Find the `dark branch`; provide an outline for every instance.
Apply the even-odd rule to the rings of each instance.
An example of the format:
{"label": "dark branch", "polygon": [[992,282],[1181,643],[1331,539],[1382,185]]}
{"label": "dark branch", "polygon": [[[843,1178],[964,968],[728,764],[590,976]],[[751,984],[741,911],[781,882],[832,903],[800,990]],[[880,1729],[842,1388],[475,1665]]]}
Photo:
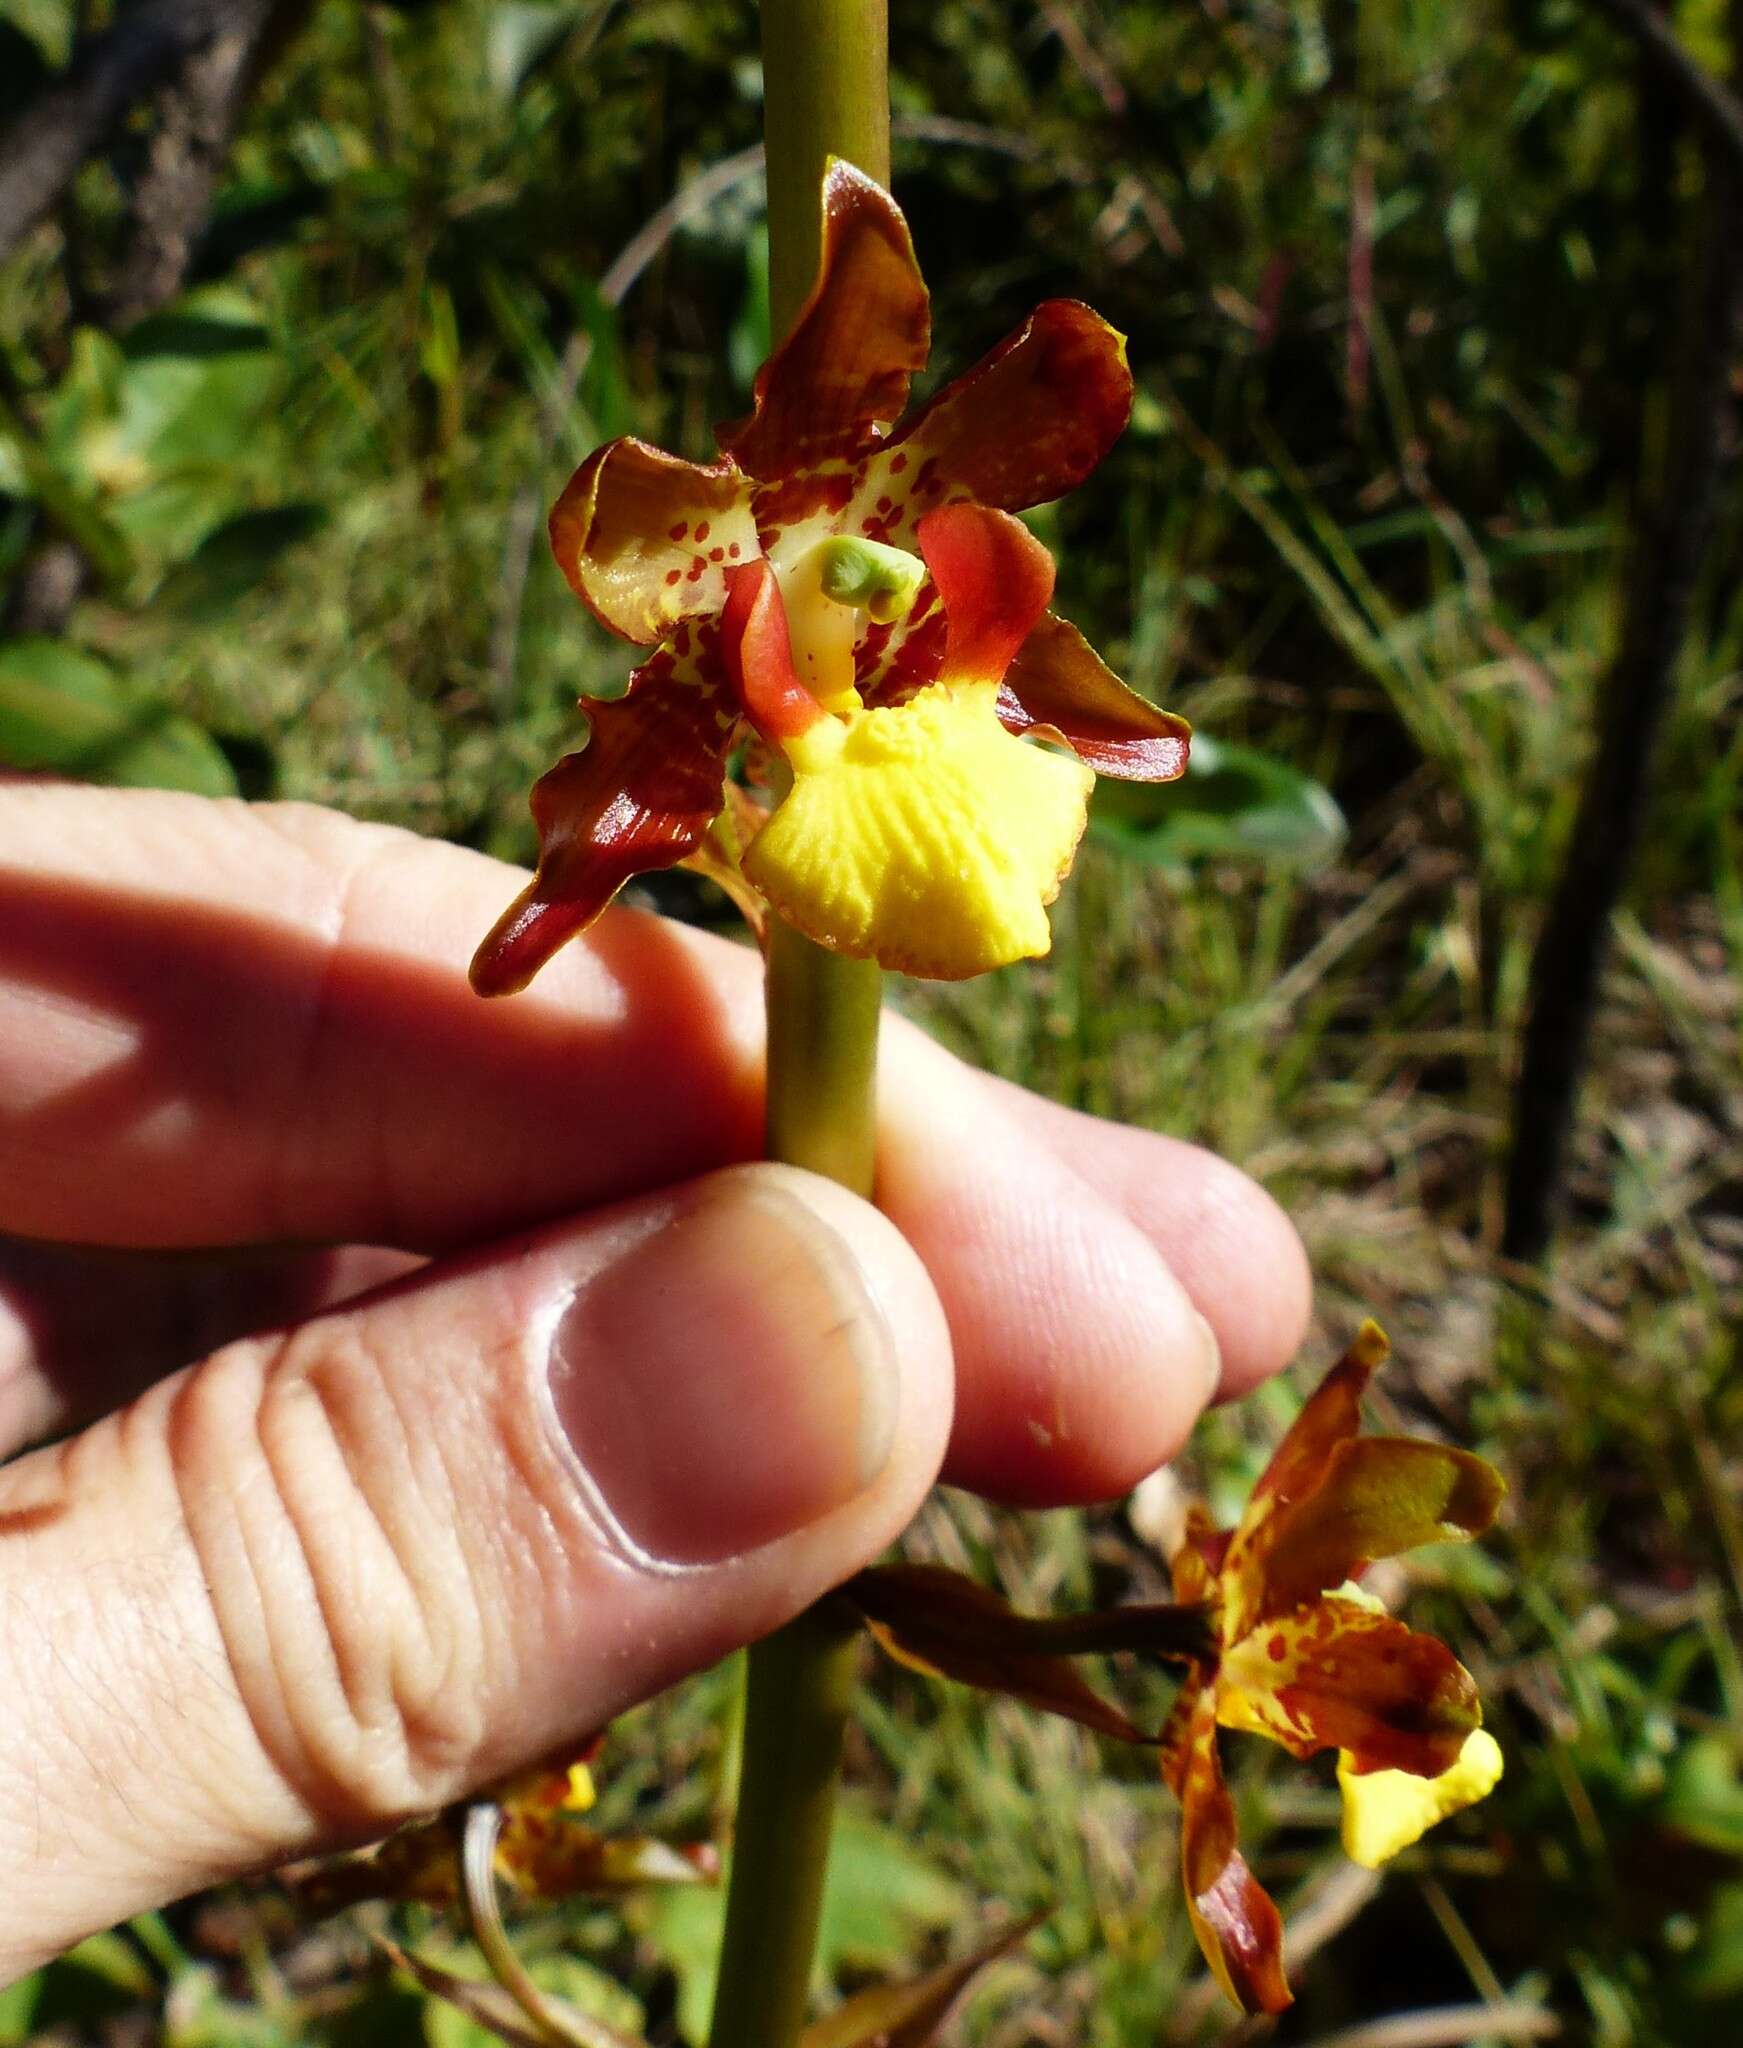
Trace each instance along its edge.
{"label": "dark branch", "polygon": [[1529,1011],[1513,1116],[1513,1136],[1502,1250],[1511,1258],[1532,1262],[1543,1254],[1553,1233],[1567,1150],[1615,909],[1627,880],[1646,815],[1656,743],[1673,698],[1676,666],[1683,648],[1711,531],[1732,405],[1731,372],[1743,286],[1743,164],[1709,143],[1705,225],[1671,393],[1670,449],[1657,485],[1643,488],[1636,520],[1621,643],[1599,693],[1597,748],[1582,793],[1564,866],[1532,963]]}
{"label": "dark branch", "polygon": [[0,262],[7,258],[24,236],[52,209],[89,155],[104,143],[123,116],[239,16],[255,10],[229,0],[148,0],[123,12],[110,30],[78,51],[66,71],[15,124],[0,143]]}
{"label": "dark branch", "polygon": [[1703,130],[1710,145],[1730,157],[1738,177],[1743,180],[1743,99],[1698,64],[1671,28],[1666,17],[1646,0],[1596,0],[1596,4],[1637,43],[1643,56],[1655,68]]}
{"label": "dark branch", "polygon": [[269,38],[289,17],[302,11],[297,0],[234,0],[223,25],[205,45],[189,53],[157,96],[157,120],[144,168],[130,194],[131,232],[114,284],[102,303],[103,324],[120,332],[169,302],[182,289],[209,218],[216,190]]}

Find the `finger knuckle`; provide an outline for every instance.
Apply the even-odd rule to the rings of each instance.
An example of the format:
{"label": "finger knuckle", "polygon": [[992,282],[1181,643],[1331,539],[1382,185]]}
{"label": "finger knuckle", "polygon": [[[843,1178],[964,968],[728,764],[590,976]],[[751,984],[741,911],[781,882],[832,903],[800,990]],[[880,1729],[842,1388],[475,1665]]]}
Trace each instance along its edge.
{"label": "finger knuckle", "polygon": [[464,1542],[465,1506],[436,1434],[403,1409],[403,1378],[384,1370],[366,1318],[327,1318],[274,1342],[233,1345],[191,1374],[177,1406],[172,1452],[219,1627],[244,1709],[275,1768],[323,1832],[369,1833],[456,1796],[485,1738],[486,1677],[497,1655],[499,1622]]}

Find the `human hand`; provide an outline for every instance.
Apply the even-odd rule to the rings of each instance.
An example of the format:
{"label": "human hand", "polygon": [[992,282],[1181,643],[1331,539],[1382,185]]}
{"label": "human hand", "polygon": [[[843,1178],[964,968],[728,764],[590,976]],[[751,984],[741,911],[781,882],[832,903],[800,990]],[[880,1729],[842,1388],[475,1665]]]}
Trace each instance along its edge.
{"label": "human hand", "polygon": [[1114,1496],[1172,1453],[1213,1391],[1238,1392],[1291,1354],[1307,1314],[1306,1266],[1288,1223],[1250,1181],[1194,1147],[1093,1122],[972,1073],[895,1019],[884,1033],[878,1213],[826,1183],[754,1160],[760,1112],[760,973],[751,953],[636,913],[614,913],[513,1002],[485,1006],[467,988],[465,961],[505,894],[501,868],[480,857],[318,811],[16,783],[0,789],[0,1232],[0,1456],[56,1429],[83,1432],[0,1468],[0,1699],[9,1703],[0,1766],[0,1984],[114,1919],[229,1875],[378,1834],[543,1755],[794,1613],[892,1540],[936,1476],[1030,1505]]}

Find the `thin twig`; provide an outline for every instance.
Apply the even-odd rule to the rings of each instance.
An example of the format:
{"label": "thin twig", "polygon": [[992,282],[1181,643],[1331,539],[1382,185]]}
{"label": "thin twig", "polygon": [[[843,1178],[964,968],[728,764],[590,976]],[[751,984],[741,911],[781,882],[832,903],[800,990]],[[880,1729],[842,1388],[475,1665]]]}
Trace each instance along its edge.
{"label": "thin twig", "polygon": [[1552,2039],[1561,2033],[1561,2022],[1554,2014],[1535,2004],[1516,2002],[1499,2006],[1483,2003],[1409,2011],[1346,2028],[1320,2038],[1312,2048],[1463,2048],[1463,2044],[1494,2038],[1518,2043]]}

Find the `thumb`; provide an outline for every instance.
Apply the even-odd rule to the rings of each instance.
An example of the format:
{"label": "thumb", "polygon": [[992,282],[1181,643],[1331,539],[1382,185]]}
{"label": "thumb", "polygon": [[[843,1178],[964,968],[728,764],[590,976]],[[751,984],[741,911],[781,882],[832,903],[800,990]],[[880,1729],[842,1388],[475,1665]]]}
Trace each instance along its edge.
{"label": "thumb", "polygon": [[787,1168],[738,1168],[417,1276],[356,1307],[226,1348],[82,1435],[0,1470],[0,1698],[8,1703],[0,1755],[0,1864],[13,1882],[0,1937],[0,1985],[94,1929],[228,1875],[378,1834],[543,1756],[684,1674],[771,1630],[874,1555],[909,1519],[938,1468],[949,1426],[950,1362],[944,1319],[916,1257],[883,1217],[830,1184]]}

